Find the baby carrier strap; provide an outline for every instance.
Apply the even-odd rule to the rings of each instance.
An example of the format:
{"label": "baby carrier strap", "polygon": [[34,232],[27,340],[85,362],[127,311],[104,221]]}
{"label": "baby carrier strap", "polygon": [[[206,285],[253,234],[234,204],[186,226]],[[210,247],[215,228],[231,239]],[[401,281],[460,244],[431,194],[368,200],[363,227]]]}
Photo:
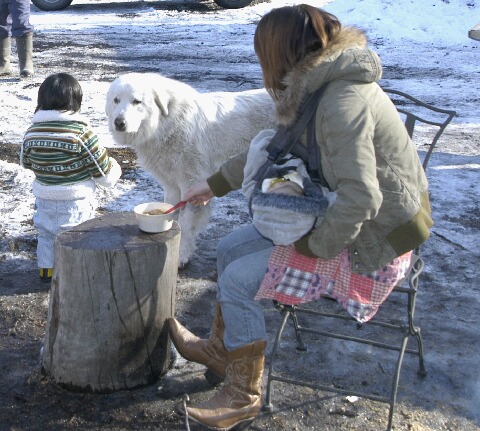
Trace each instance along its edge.
{"label": "baby carrier strap", "polygon": [[[270,166],[277,163],[289,153],[301,158],[305,163],[313,181],[324,185],[326,182],[321,171],[320,158],[320,153],[316,144],[315,127],[314,115],[317,109],[319,101],[325,91],[326,85],[325,84],[314,92],[307,96],[305,101],[301,105],[297,121],[291,127],[279,126],[276,133],[266,148],[269,155],[266,162],[260,167],[253,179],[258,185],[264,178],[264,176]],[[307,139],[308,143],[307,147],[301,145],[299,139],[306,127],[307,129]]]}
{"label": "baby carrier strap", "polygon": [[[312,118],[307,127],[307,154],[306,158],[301,158],[306,162],[307,171],[313,183],[317,184],[330,190],[328,183],[325,178],[321,166],[321,155],[316,138],[316,123],[314,118]],[[297,141],[294,149],[301,148],[304,152],[306,148]]]}
{"label": "baby carrier strap", "polygon": [[[279,126],[275,134],[266,148],[268,155],[266,162],[260,167],[252,179],[256,184],[255,188],[259,188],[271,166],[275,164],[281,164],[286,155],[290,153],[302,159],[306,165],[307,171],[313,183],[319,184],[328,188],[328,184],[325,180],[321,171],[320,157],[320,153],[317,146],[315,132],[315,114],[320,100],[326,88],[325,84],[314,92],[307,96],[305,102],[302,103],[298,119],[291,127]],[[307,148],[300,143],[300,136],[307,127]],[[252,194],[249,200],[249,209],[250,215],[252,215]]]}

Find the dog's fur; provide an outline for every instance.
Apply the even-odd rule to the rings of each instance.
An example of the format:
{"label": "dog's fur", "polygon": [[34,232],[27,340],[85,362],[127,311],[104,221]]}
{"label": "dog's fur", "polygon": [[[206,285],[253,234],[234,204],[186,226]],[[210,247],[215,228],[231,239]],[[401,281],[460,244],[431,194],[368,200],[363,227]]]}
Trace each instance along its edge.
{"label": "dog's fur", "polygon": [[[252,139],[260,130],[274,127],[274,101],[264,89],[239,92],[200,93],[187,84],[152,73],[128,73],[117,78],[112,82],[107,93],[106,110],[110,130],[116,142],[135,149],[140,166],[152,174],[163,187],[165,202],[176,204],[188,188],[213,174],[226,159],[245,150]],[[209,222],[210,208],[188,205],[180,212],[179,223],[182,230],[179,267],[186,265],[196,248],[196,238]]]}

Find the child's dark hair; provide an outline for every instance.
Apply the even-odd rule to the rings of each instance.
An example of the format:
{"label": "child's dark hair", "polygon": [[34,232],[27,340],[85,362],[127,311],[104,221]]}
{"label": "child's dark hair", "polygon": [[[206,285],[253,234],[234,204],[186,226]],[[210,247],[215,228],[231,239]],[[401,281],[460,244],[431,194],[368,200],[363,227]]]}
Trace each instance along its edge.
{"label": "child's dark hair", "polygon": [[81,105],[83,96],[83,92],[81,87],[77,80],[72,76],[66,73],[59,73],[48,76],[41,85],[39,89],[37,105],[35,112],[42,110],[50,110],[79,112]]}

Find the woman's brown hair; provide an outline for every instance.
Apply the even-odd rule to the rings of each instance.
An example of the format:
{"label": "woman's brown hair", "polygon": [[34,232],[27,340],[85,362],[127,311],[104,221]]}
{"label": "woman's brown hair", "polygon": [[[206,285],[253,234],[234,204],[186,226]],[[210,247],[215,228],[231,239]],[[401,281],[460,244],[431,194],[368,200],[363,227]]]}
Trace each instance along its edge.
{"label": "woman's brown hair", "polygon": [[274,9],[262,17],[256,29],[254,39],[254,47],[262,69],[264,84],[267,89],[274,97],[278,98],[278,92],[284,89],[283,79],[288,72],[309,53],[323,50],[340,30],[342,26],[335,16],[319,8],[304,4],[288,6]]}

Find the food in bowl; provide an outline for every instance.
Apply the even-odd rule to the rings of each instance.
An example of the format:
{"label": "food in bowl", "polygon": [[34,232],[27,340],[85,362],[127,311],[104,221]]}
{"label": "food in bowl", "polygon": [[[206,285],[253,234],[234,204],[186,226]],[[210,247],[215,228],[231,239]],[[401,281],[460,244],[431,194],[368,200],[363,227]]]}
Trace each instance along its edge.
{"label": "food in bowl", "polygon": [[175,216],[174,212],[167,214],[163,213],[174,206],[163,202],[151,202],[149,203],[145,203],[135,206],[134,211],[140,230],[147,233],[158,233],[168,231],[172,226]]}
{"label": "food in bowl", "polygon": [[161,215],[165,213],[165,211],[160,209],[154,209],[152,210],[144,211],[143,214],[148,215]]}

